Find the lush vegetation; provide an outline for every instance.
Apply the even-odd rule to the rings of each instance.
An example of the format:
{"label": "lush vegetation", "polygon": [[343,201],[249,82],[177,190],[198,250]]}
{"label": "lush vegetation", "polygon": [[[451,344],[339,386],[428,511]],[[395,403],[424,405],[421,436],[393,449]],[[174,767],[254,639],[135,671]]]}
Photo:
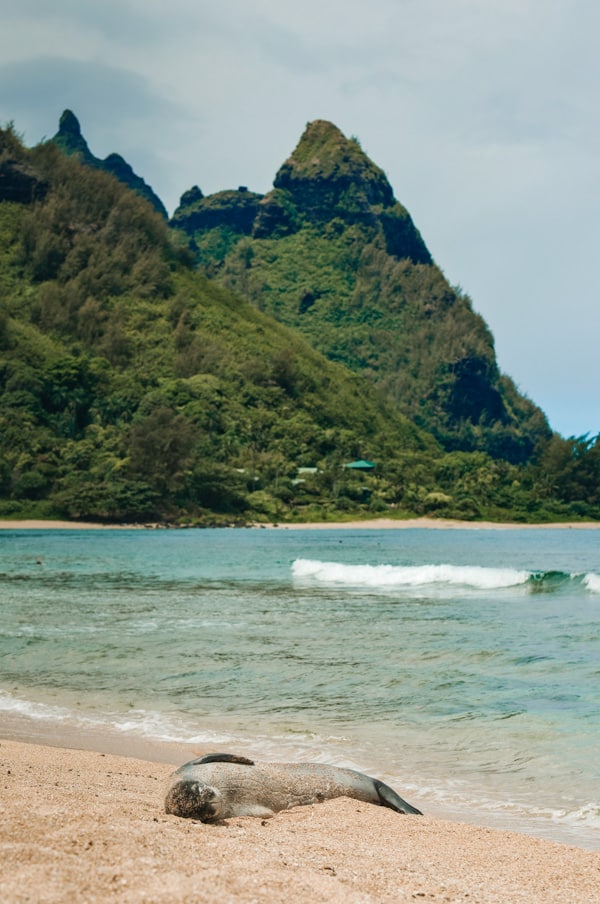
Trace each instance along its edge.
{"label": "lush vegetation", "polygon": [[396,449],[434,449],[435,443],[411,424],[386,409],[366,382],[326,361],[297,336],[193,272],[188,255],[174,244],[163,220],[148,205],[110,177],[66,158],[50,142],[26,153],[9,130],[3,136],[4,151],[26,162],[50,188],[43,201],[29,205],[5,202],[0,205],[2,311],[0,329],[1,446],[0,471],[4,513],[37,510],[76,517],[121,518],[200,518],[211,512],[272,517],[294,506],[297,469],[304,466],[328,467],[363,455],[378,459]]}
{"label": "lush vegetation", "polygon": [[[507,461],[483,451],[444,451],[435,438],[400,413],[369,380],[322,356],[304,337],[194,270],[192,255],[151,206],[108,174],[64,156],[52,141],[26,150],[11,127],[0,134],[0,312],[0,517],[55,516],[113,521],[162,520],[177,523],[242,523],[252,520],[307,520],[383,514],[423,514],[527,520],[600,516],[600,446],[598,441],[544,436],[527,464]],[[25,181],[30,201],[15,201],[8,182],[14,177]],[[345,467],[359,457],[376,462],[375,470],[361,471]],[[316,273],[307,256],[297,274],[298,285]],[[320,246],[333,268],[341,243]],[[233,283],[235,270],[233,257],[227,267]]]}
{"label": "lush vegetation", "polygon": [[[207,274],[284,323],[302,332],[321,353],[369,377],[400,412],[434,435],[446,450],[485,451],[494,457],[520,463],[530,460],[540,440],[551,437],[544,413],[518,391],[511,380],[498,371],[492,337],[482,318],[474,312],[469,298],[449,284],[432,259],[408,212],[396,201],[384,173],[371,162],[354,139],[348,139],[332,124],[319,121],[309,124],[297,148],[275,176],[275,190],[262,199],[252,195],[255,217],[249,218],[248,194],[229,192],[205,198],[184,199],[171,224],[190,234],[199,265]],[[243,203],[246,219],[240,215]]]}

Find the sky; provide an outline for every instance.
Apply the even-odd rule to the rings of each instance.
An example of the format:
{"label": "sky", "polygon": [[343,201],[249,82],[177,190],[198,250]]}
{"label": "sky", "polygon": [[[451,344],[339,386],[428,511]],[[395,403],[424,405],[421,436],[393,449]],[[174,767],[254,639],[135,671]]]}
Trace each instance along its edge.
{"label": "sky", "polygon": [[268,192],[278,169],[297,144],[307,122],[320,118],[334,122],[346,135],[358,137],[364,150],[386,173],[398,200],[408,209],[435,260],[452,285],[465,291],[494,334],[498,366],[547,414],[552,428],[566,437],[600,433],[600,312],[599,295],[600,119],[598,115],[600,6],[595,0],[355,0],[171,0],[52,0],[0,0],[0,124],[13,123],[29,147],[55,134],[63,109],[75,112],[92,152],[99,157],[118,151],[150,185],[172,214],[182,193],[197,183],[205,194],[243,184],[258,192]]}

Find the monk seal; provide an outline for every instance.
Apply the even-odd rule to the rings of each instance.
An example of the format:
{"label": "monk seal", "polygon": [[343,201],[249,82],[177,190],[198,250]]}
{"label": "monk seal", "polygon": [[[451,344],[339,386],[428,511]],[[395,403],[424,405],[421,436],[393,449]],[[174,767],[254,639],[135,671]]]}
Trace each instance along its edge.
{"label": "monk seal", "polygon": [[256,763],[244,757],[226,754],[211,754],[193,760],[183,765],[172,774],[165,801],[165,809],[167,813],[204,822],[214,822],[233,817],[248,816],[267,818],[282,810],[344,796],[390,808],[400,813],[422,815],[420,811],[405,801],[391,788],[378,780],[351,769],[316,763],[296,763],[286,764]]}

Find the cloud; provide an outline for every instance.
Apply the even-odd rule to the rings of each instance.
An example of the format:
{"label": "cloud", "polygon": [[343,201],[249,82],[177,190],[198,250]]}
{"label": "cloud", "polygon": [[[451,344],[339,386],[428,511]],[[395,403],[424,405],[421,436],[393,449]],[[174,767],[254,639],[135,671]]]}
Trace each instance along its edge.
{"label": "cloud", "polygon": [[176,105],[158,96],[146,78],[137,73],[117,68],[95,61],[82,61],[53,57],[40,57],[16,62],[0,65],[0,103],[3,109],[14,108],[28,111],[30,115],[41,117],[49,107],[51,111],[68,106],[78,109],[92,109],[102,130],[108,122],[119,118],[146,117],[155,111],[175,113]]}
{"label": "cloud", "polygon": [[[21,45],[21,53],[26,46],[30,54],[47,51],[49,39],[53,38],[57,46],[64,50],[66,45],[59,38],[66,28],[68,35],[78,34],[80,42],[87,44],[94,40],[102,40],[114,45],[132,45],[139,44],[147,46],[149,41],[158,41],[164,32],[164,15],[159,17],[140,14],[140,10],[136,3],[129,0],[105,0],[97,4],[84,3],[79,0],[55,0],[50,4],[42,0],[3,0],[2,9],[3,27],[18,33],[23,28],[29,31],[29,41]],[[73,46],[72,51],[76,56],[78,48]],[[13,46],[13,52],[20,49]]]}
{"label": "cloud", "polygon": [[173,139],[177,141],[177,133],[187,120],[187,115],[176,102],[158,92],[155,85],[143,75],[95,61],[81,61],[48,57],[0,65],[0,118],[3,122],[14,120],[17,131],[24,132],[27,143],[34,144],[56,133],[61,112],[67,108],[74,111],[81,123],[83,133],[93,153],[101,158],[114,151],[122,154],[139,174],[160,193],[160,184],[169,184],[167,164],[161,157],[165,131],[170,131],[173,121]]}

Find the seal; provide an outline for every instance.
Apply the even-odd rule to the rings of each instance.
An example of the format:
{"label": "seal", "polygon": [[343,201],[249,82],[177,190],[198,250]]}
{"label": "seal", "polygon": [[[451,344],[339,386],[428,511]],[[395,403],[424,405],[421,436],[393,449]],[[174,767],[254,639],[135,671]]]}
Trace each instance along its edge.
{"label": "seal", "polygon": [[390,808],[398,813],[422,815],[420,811],[405,801],[391,788],[380,781],[355,770],[317,763],[257,763],[245,757],[227,754],[210,754],[184,764],[172,774],[165,801],[165,809],[167,813],[204,822],[215,822],[232,817],[249,816],[268,818],[283,810],[298,806],[308,805],[343,796]]}

